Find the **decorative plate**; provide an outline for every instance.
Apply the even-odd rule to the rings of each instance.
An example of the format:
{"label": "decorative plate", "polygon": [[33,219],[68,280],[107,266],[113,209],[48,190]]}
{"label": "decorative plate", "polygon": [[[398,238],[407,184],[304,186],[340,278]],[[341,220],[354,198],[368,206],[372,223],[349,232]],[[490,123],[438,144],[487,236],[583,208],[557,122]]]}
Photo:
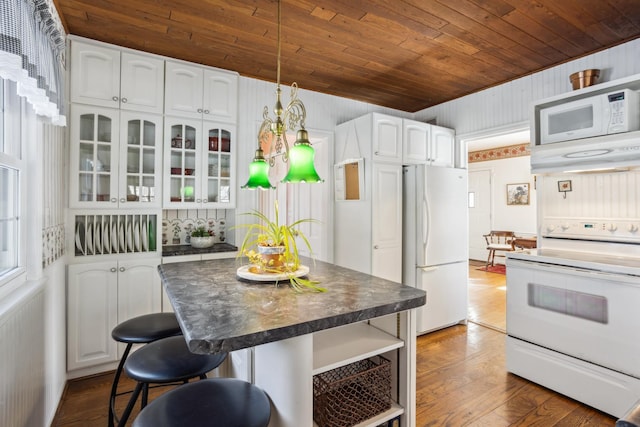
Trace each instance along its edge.
{"label": "decorative plate", "polygon": [[251,272],[249,264],[238,268],[237,271],[237,276],[244,279],[252,281],[261,282],[273,282],[278,281],[287,280],[291,277],[301,277],[307,275],[309,271],[309,267],[302,265],[299,267],[297,271],[290,273],[266,273],[260,274]]}

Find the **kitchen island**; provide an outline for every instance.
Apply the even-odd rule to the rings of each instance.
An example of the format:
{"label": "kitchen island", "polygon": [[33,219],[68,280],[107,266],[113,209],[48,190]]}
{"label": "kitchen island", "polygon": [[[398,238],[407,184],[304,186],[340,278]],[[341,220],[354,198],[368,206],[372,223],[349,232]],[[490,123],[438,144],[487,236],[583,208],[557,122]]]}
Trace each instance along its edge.
{"label": "kitchen island", "polygon": [[426,296],[424,291],[319,261],[303,260],[310,268],[309,278],[317,281],[327,289],[326,293],[296,293],[286,284],[248,282],[237,278],[236,271],[242,262],[234,259],[225,259],[160,265],[158,269],[166,291],[173,306],[190,349],[197,354],[253,348],[253,382],[268,393],[274,408],[270,425],[282,427],[312,426],[313,394],[312,376],[377,354],[392,360],[392,396],[395,402],[391,410],[363,424],[374,426],[399,415],[403,426],[414,426],[415,419],[415,314],[413,309],[425,304]]}

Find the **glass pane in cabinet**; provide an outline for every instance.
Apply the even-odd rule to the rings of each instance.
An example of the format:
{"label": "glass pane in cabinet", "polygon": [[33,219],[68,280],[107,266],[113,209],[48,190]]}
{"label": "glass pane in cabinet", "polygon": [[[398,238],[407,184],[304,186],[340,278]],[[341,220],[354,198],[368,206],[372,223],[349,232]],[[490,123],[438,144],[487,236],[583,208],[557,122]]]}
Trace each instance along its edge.
{"label": "glass pane in cabinet", "polygon": [[185,149],[194,150],[196,149],[196,129],[192,127],[188,126],[185,126],[185,139],[184,143],[185,145]]}
{"label": "glass pane in cabinet", "polygon": [[94,177],[93,173],[87,173],[81,172],[79,175],[79,201],[93,201],[93,196],[94,192],[93,187],[93,177]]}
{"label": "glass pane in cabinet", "polygon": [[139,201],[141,200],[141,195],[142,191],[141,186],[141,179],[139,175],[127,175],[127,194],[126,199],[128,202]]}
{"label": "glass pane in cabinet", "polygon": [[188,176],[192,176],[196,174],[196,155],[195,151],[188,151],[190,152],[185,152],[184,163],[184,169],[183,174]]}
{"label": "glass pane in cabinet", "polygon": [[185,202],[191,202],[195,201],[195,178],[190,178],[184,177],[184,185],[181,189],[181,195]]}
{"label": "glass pane in cabinet", "polygon": [[221,143],[221,151],[226,152],[231,152],[231,135],[230,131],[222,130]]}
{"label": "glass pane in cabinet", "polygon": [[140,150],[136,147],[128,147],[127,152],[127,173],[140,173]]}
{"label": "glass pane in cabinet", "polygon": [[143,148],[143,155],[142,172],[146,174],[155,174],[155,149]]}
{"label": "glass pane in cabinet", "polygon": [[99,172],[111,172],[111,167],[110,163],[111,159],[111,145],[99,144],[97,147],[97,156],[95,166],[95,170]]}
{"label": "glass pane in cabinet", "polygon": [[211,129],[213,130],[209,130],[208,135],[209,151],[212,152],[218,152],[220,147],[219,142],[219,130],[217,129]]}
{"label": "glass pane in cabinet", "polygon": [[219,158],[218,154],[209,154],[208,161],[208,176],[211,177],[218,177],[219,175]]}
{"label": "glass pane in cabinet", "polygon": [[219,181],[217,178],[211,179],[211,178],[207,180],[207,202],[210,203],[214,203],[219,201],[219,193],[218,191]]}
{"label": "glass pane in cabinet", "polygon": [[142,137],[143,145],[148,146],[154,146],[156,138],[155,131],[156,133],[156,127],[155,123],[148,121],[144,121],[143,132]]}
{"label": "glass pane in cabinet", "polygon": [[220,187],[219,202],[222,203],[229,203],[230,201],[230,182],[229,180],[221,179],[220,182]]}
{"label": "glass pane in cabinet", "polygon": [[142,185],[140,191],[140,200],[143,202],[151,202],[155,201],[156,194],[155,181],[154,177],[146,176],[142,178]]}
{"label": "glass pane in cabinet", "polygon": [[79,143],[79,163],[78,167],[79,171],[93,171],[94,146],[93,144],[89,143]]}
{"label": "glass pane in cabinet", "polygon": [[182,153],[179,151],[172,151],[170,161],[170,175],[182,175],[183,171],[183,162]]}
{"label": "glass pane in cabinet", "polygon": [[79,138],[81,140],[91,141],[95,140],[94,133],[94,122],[95,116],[92,114],[85,114],[80,116],[80,124],[79,129],[80,133]]}
{"label": "glass pane in cabinet", "polygon": [[101,142],[105,142],[109,143],[112,142],[112,134],[111,136],[112,128],[112,121],[109,117],[98,115],[98,129],[97,140]]}
{"label": "glass pane in cabinet", "polygon": [[127,125],[127,144],[132,145],[140,145],[141,125],[141,120],[130,120]]}
{"label": "glass pane in cabinet", "polygon": [[183,132],[182,125],[173,125],[171,128],[171,147],[174,148],[182,148],[183,146]]}
{"label": "glass pane in cabinet", "polygon": [[229,155],[221,154],[220,161],[220,176],[223,177],[230,177],[230,157]]}
{"label": "glass pane in cabinet", "polygon": [[182,202],[182,191],[181,193],[182,185],[182,177],[173,177],[173,175],[170,179],[170,202]]}
{"label": "glass pane in cabinet", "polygon": [[98,174],[96,178],[97,187],[96,190],[96,201],[103,202],[110,202],[110,174]]}

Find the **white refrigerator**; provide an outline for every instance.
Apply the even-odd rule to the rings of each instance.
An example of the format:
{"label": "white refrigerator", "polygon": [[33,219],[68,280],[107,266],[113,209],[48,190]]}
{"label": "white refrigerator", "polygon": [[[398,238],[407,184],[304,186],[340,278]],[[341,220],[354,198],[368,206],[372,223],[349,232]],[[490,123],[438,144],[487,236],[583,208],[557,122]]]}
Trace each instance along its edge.
{"label": "white refrigerator", "polygon": [[426,304],[417,310],[417,333],[422,334],[459,323],[466,323],[467,316],[468,246],[468,174],[466,169],[448,168],[423,165],[403,166],[403,284],[426,290]]}

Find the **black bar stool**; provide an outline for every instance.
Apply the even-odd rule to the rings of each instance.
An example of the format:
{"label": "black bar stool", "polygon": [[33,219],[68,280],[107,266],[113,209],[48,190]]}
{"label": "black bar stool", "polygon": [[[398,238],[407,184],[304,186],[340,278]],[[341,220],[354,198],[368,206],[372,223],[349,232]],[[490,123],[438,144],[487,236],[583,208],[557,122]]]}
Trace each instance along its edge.
{"label": "black bar stool", "polygon": [[138,382],[121,417],[118,426],[125,425],[140,394],[142,391],[141,408],[147,406],[149,384],[155,384],[167,385],[181,382],[185,383],[194,378],[206,379],[206,374],[216,368],[225,360],[227,353],[223,352],[212,354],[195,354],[190,351],[183,336],[175,336],[158,340],[146,345],[130,355],[124,366],[125,375]]}
{"label": "black bar stool", "polygon": [[128,344],[126,348],[117,368],[110,393],[108,427],[114,427],[114,411],[115,401],[119,380],[125,363],[132,348],[133,344],[146,344],[164,338],[182,334],[181,330],[174,313],[153,313],[132,318],[116,326],[112,332],[112,338],[116,341]]}
{"label": "black bar stool", "polygon": [[266,427],[269,423],[271,412],[270,402],[265,392],[259,388],[247,382],[236,379],[226,378],[214,378],[183,385],[160,396],[143,409],[133,423],[133,427],[248,427]]}

